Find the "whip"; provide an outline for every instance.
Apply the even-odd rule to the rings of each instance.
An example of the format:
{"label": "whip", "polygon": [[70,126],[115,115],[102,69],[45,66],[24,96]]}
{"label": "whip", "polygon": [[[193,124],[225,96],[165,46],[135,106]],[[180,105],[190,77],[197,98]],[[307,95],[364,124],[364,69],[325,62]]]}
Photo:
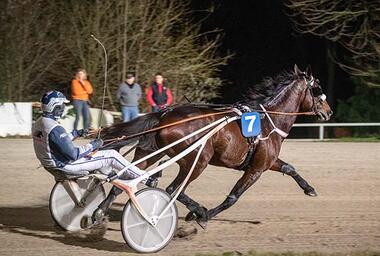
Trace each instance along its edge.
{"label": "whip", "polygon": [[[104,68],[104,80],[103,93],[102,106],[100,114],[99,123],[99,127],[101,127],[102,120],[105,101],[105,96],[107,85],[107,69],[108,61],[107,52],[105,47],[100,40],[96,38],[92,33],[91,36],[98,44],[100,44],[103,49],[104,53],[104,61],[105,59]],[[97,136],[98,140],[100,137],[101,129],[100,128]]]}

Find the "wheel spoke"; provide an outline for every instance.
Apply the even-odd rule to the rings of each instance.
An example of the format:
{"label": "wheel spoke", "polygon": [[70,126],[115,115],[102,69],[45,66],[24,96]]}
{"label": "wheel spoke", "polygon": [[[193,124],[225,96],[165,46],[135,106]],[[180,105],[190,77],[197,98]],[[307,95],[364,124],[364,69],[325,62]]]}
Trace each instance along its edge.
{"label": "wheel spoke", "polygon": [[153,228],[158,234],[160,237],[163,242],[165,239],[165,238],[162,234],[158,229],[157,226]]}
{"label": "wheel spoke", "polygon": [[167,214],[169,215],[165,215],[160,218],[159,221],[163,219],[170,218],[168,217],[173,217],[173,214]]}
{"label": "wheel spoke", "polygon": [[140,242],[141,246],[145,246],[144,245],[149,229],[149,225],[147,225],[143,236],[142,239],[141,244]]}
{"label": "wheel spoke", "polygon": [[143,221],[145,222],[140,222],[130,225],[127,226],[128,229],[135,228],[133,227],[139,226],[145,224],[147,224],[147,222]]}
{"label": "wheel spoke", "polygon": [[154,200],[153,209],[152,208],[151,216],[153,216],[157,210],[159,203],[159,199],[158,201],[156,195],[153,195],[153,197],[157,200]]}

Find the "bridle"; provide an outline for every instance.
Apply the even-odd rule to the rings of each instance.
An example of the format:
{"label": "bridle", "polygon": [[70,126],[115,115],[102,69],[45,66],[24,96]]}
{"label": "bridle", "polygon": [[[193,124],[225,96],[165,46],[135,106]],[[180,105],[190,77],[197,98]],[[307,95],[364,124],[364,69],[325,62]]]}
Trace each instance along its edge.
{"label": "bridle", "polygon": [[[315,115],[318,115],[318,111],[319,112],[317,108],[318,103],[326,100],[326,98],[327,98],[325,94],[323,94],[321,86],[319,84],[319,79],[314,79],[313,75],[309,80],[306,78],[306,74],[304,74],[304,78],[306,85],[308,91],[309,91],[312,98],[312,106],[310,111],[313,112],[314,112]],[[306,93],[305,96],[306,98]],[[316,87],[315,85],[316,83]]]}
{"label": "bridle", "polygon": [[[318,111],[317,107],[318,101],[322,101],[326,100],[326,96],[323,92],[318,80],[315,80],[313,76],[312,75],[310,80],[306,80],[306,75],[307,74],[303,73],[307,88],[308,89],[305,90],[310,91],[310,96],[311,94],[313,104],[309,112],[297,112],[302,114],[307,113],[313,113],[314,115],[318,115]],[[269,115],[269,111],[266,110],[263,105],[259,104],[265,114],[270,123],[273,128],[266,137],[262,137],[261,134],[257,137],[255,141],[262,140],[268,140],[269,138],[272,133],[276,133],[285,139],[288,135],[289,134],[285,132],[279,128],[275,125],[272,119]],[[306,94],[305,92],[305,96],[304,99],[305,101]],[[317,84],[317,86],[313,85]]]}

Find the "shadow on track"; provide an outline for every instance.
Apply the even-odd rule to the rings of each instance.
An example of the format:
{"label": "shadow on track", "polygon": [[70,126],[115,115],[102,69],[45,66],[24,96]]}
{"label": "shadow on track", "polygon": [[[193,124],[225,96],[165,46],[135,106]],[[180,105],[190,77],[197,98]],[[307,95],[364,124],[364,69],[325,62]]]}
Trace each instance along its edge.
{"label": "shadow on track", "polygon": [[[0,207],[0,231],[18,234],[45,239],[51,239],[67,245],[75,246],[112,252],[134,252],[126,243],[110,240],[103,237],[101,240],[95,241],[88,241],[88,240],[69,232],[65,232],[56,227],[51,217],[47,206],[38,206],[34,207]],[[110,221],[120,221],[121,212],[114,210],[110,214]]]}

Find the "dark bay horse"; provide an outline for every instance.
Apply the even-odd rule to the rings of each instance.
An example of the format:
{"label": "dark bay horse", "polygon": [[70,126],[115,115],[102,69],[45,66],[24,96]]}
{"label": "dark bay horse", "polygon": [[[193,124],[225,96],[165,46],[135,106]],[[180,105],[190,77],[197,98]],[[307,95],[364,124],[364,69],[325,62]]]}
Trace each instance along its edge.
{"label": "dark bay horse", "polygon": [[[232,122],[226,126],[209,139],[202,153],[196,166],[178,200],[190,210],[185,220],[196,220],[202,227],[206,227],[207,221],[234,204],[245,191],[257,181],[264,171],[271,170],[283,173],[292,177],[303,190],[306,195],[313,196],[317,195],[314,189],[297,172],[293,166],[278,158],[284,137],[276,133],[272,133],[267,140],[261,140],[256,144],[253,156],[245,166],[242,176],[237,182],[225,200],[219,205],[212,209],[208,210],[185,194],[186,187],[201,174],[208,164],[239,170],[242,164],[246,159],[250,146],[247,138],[243,137],[239,122]],[[246,93],[246,104],[255,109],[260,109],[257,103],[262,103],[268,111],[278,111],[292,113],[311,111],[323,121],[329,120],[332,112],[321,89],[318,80],[314,79],[310,71],[301,72],[295,64],[294,72],[285,72],[272,79],[265,80],[263,86],[252,89]],[[165,113],[151,113],[127,123],[119,124],[103,129],[102,134],[103,139],[115,138],[140,132],[190,117],[211,113],[219,111],[212,108],[185,105],[176,107]],[[160,130],[151,134],[145,135],[140,138],[133,160],[137,160],[160,148],[173,142],[203,127],[222,117],[220,116],[208,116],[210,117],[195,120]],[[169,194],[173,193],[179,185],[183,182],[189,171],[196,155],[196,151],[194,151],[177,162],[180,168],[178,175],[166,189]],[[165,151],[163,155],[158,155],[139,164],[139,168],[144,169],[153,164],[165,155],[173,157],[185,149],[202,136],[201,134]],[[275,125],[285,133],[289,133],[296,119],[296,115],[288,115],[270,114]],[[262,135],[267,136],[273,128],[267,117],[263,117],[261,121]],[[120,191],[114,187],[102,206],[103,210],[107,209]],[[131,141],[120,141],[107,147],[118,149]]]}

